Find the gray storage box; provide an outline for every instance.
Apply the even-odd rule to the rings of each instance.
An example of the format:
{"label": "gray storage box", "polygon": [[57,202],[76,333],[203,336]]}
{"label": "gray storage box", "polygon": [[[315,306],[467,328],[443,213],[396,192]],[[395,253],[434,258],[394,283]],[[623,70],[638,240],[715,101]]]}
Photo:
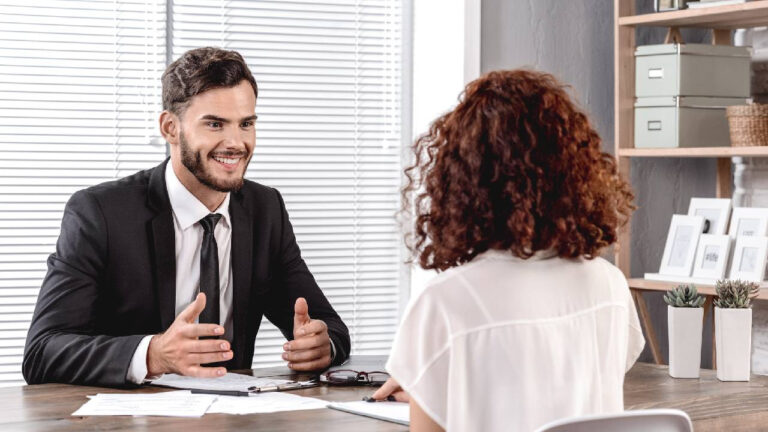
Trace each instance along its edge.
{"label": "gray storage box", "polygon": [[725,113],[725,107],[733,105],[742,105],[747,103],[745,98],[673,97],[638,98],[635,104],[634,147],[639,148],[711,147],[724,146],[730,146],[728,122]]}
{"label": "gray storage box", "polygon": [[751,53],[749,47],[738,47],[719,45],[693,44],[663,44],[636,47],[635,90],[636,97],[676,96],[732,97],[750,97],[750,71]]}

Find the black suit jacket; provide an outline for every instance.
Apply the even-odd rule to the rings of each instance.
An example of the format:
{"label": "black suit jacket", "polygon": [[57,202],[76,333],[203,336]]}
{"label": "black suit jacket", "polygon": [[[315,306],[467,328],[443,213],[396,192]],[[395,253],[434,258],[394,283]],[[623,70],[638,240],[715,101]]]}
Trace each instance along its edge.
{"label": "black suit jacket", "polygon": [[[56,382],[108,386],[132,386],[125,378],[133,355],[143,336],[165,331],[175,319],[175,238],[171,207],[165,182],[166,161],[159,166],[116,181],[106,183],[76,192],[66,205],[56,251],[48,260],[48,272],[40,291],[24,351],[23,376],[29,384]],[[348,330],[319,288],[302,258],[281,196],[277,190],[247,180],[242,189],[231,196],[229,210],[232,223],[233,323],[233,358],[225,365],[230,369],[246,369],[251,367],[255,339],[263,314],[290,340],[293,336],[293,305],[298,297],[306,297],[311,318],[324,320],[337,352],[334,363],[339,364],[348,357],[350,342]]]}

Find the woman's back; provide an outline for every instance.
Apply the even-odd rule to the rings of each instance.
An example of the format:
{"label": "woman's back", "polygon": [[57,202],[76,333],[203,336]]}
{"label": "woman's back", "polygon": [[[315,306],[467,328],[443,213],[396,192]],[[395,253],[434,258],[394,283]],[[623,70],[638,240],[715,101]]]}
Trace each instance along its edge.
{"label": "woman's back", "polygon": [[565,259],[541,252],[525,261],[508,252],[491,250],[480,255],[467,264],[449,270],[434,279],[408,307],[387,366],[389,371],[432,418],[446,430],[531,430],[553,419],[576,415],[624,410],[622,392],[624,373],[635,361],[644,344],[633,302],[625,280],[620,271],[603,259]]}

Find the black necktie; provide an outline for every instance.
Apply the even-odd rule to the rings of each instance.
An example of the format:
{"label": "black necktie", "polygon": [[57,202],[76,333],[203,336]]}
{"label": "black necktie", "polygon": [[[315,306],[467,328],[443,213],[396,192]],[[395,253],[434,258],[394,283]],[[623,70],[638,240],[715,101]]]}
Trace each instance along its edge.
{"label": "black necktie", "polygon": [[220,214],[210,214],[199,221],[204,231],[201,249],[200,260],[200,291],[206,295],[206,305],[199,317],[199,323],[207,323],[220,324],[219,299],[220,295],[219,288],[219,265],[217,244],[214,234],[214,229],[221,216]]}

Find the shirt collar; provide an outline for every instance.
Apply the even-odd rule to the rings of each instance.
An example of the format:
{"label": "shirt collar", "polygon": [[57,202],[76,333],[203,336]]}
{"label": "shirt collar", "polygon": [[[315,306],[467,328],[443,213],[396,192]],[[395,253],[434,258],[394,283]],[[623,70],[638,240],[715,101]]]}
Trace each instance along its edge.
{"label": "shirt collar", "polygon": [[518,257],[508,250],[490,249],[478,255],[477,258],[483,259],[484,258],[502,258],[511,259],[519,261],[537,261],[549,259],[557,257],[557,251],[553,250],[554,249],[540,250],[536,251],[530,258],[526,259]]}
{"label": "shirt collar", "polygon": [[[174,215],[182,231],[193,225],[206,216],[211,213],[206,206],[197,199],[180,181],[173,170],[171,162],[166,165],[165,176],[165,180],[169,198]],[[228,210],[230,199],[230,193],[227,193],[225,199],[222,203],[213,213],[221,214],[226,227],[231,227],[230,217]]]}

